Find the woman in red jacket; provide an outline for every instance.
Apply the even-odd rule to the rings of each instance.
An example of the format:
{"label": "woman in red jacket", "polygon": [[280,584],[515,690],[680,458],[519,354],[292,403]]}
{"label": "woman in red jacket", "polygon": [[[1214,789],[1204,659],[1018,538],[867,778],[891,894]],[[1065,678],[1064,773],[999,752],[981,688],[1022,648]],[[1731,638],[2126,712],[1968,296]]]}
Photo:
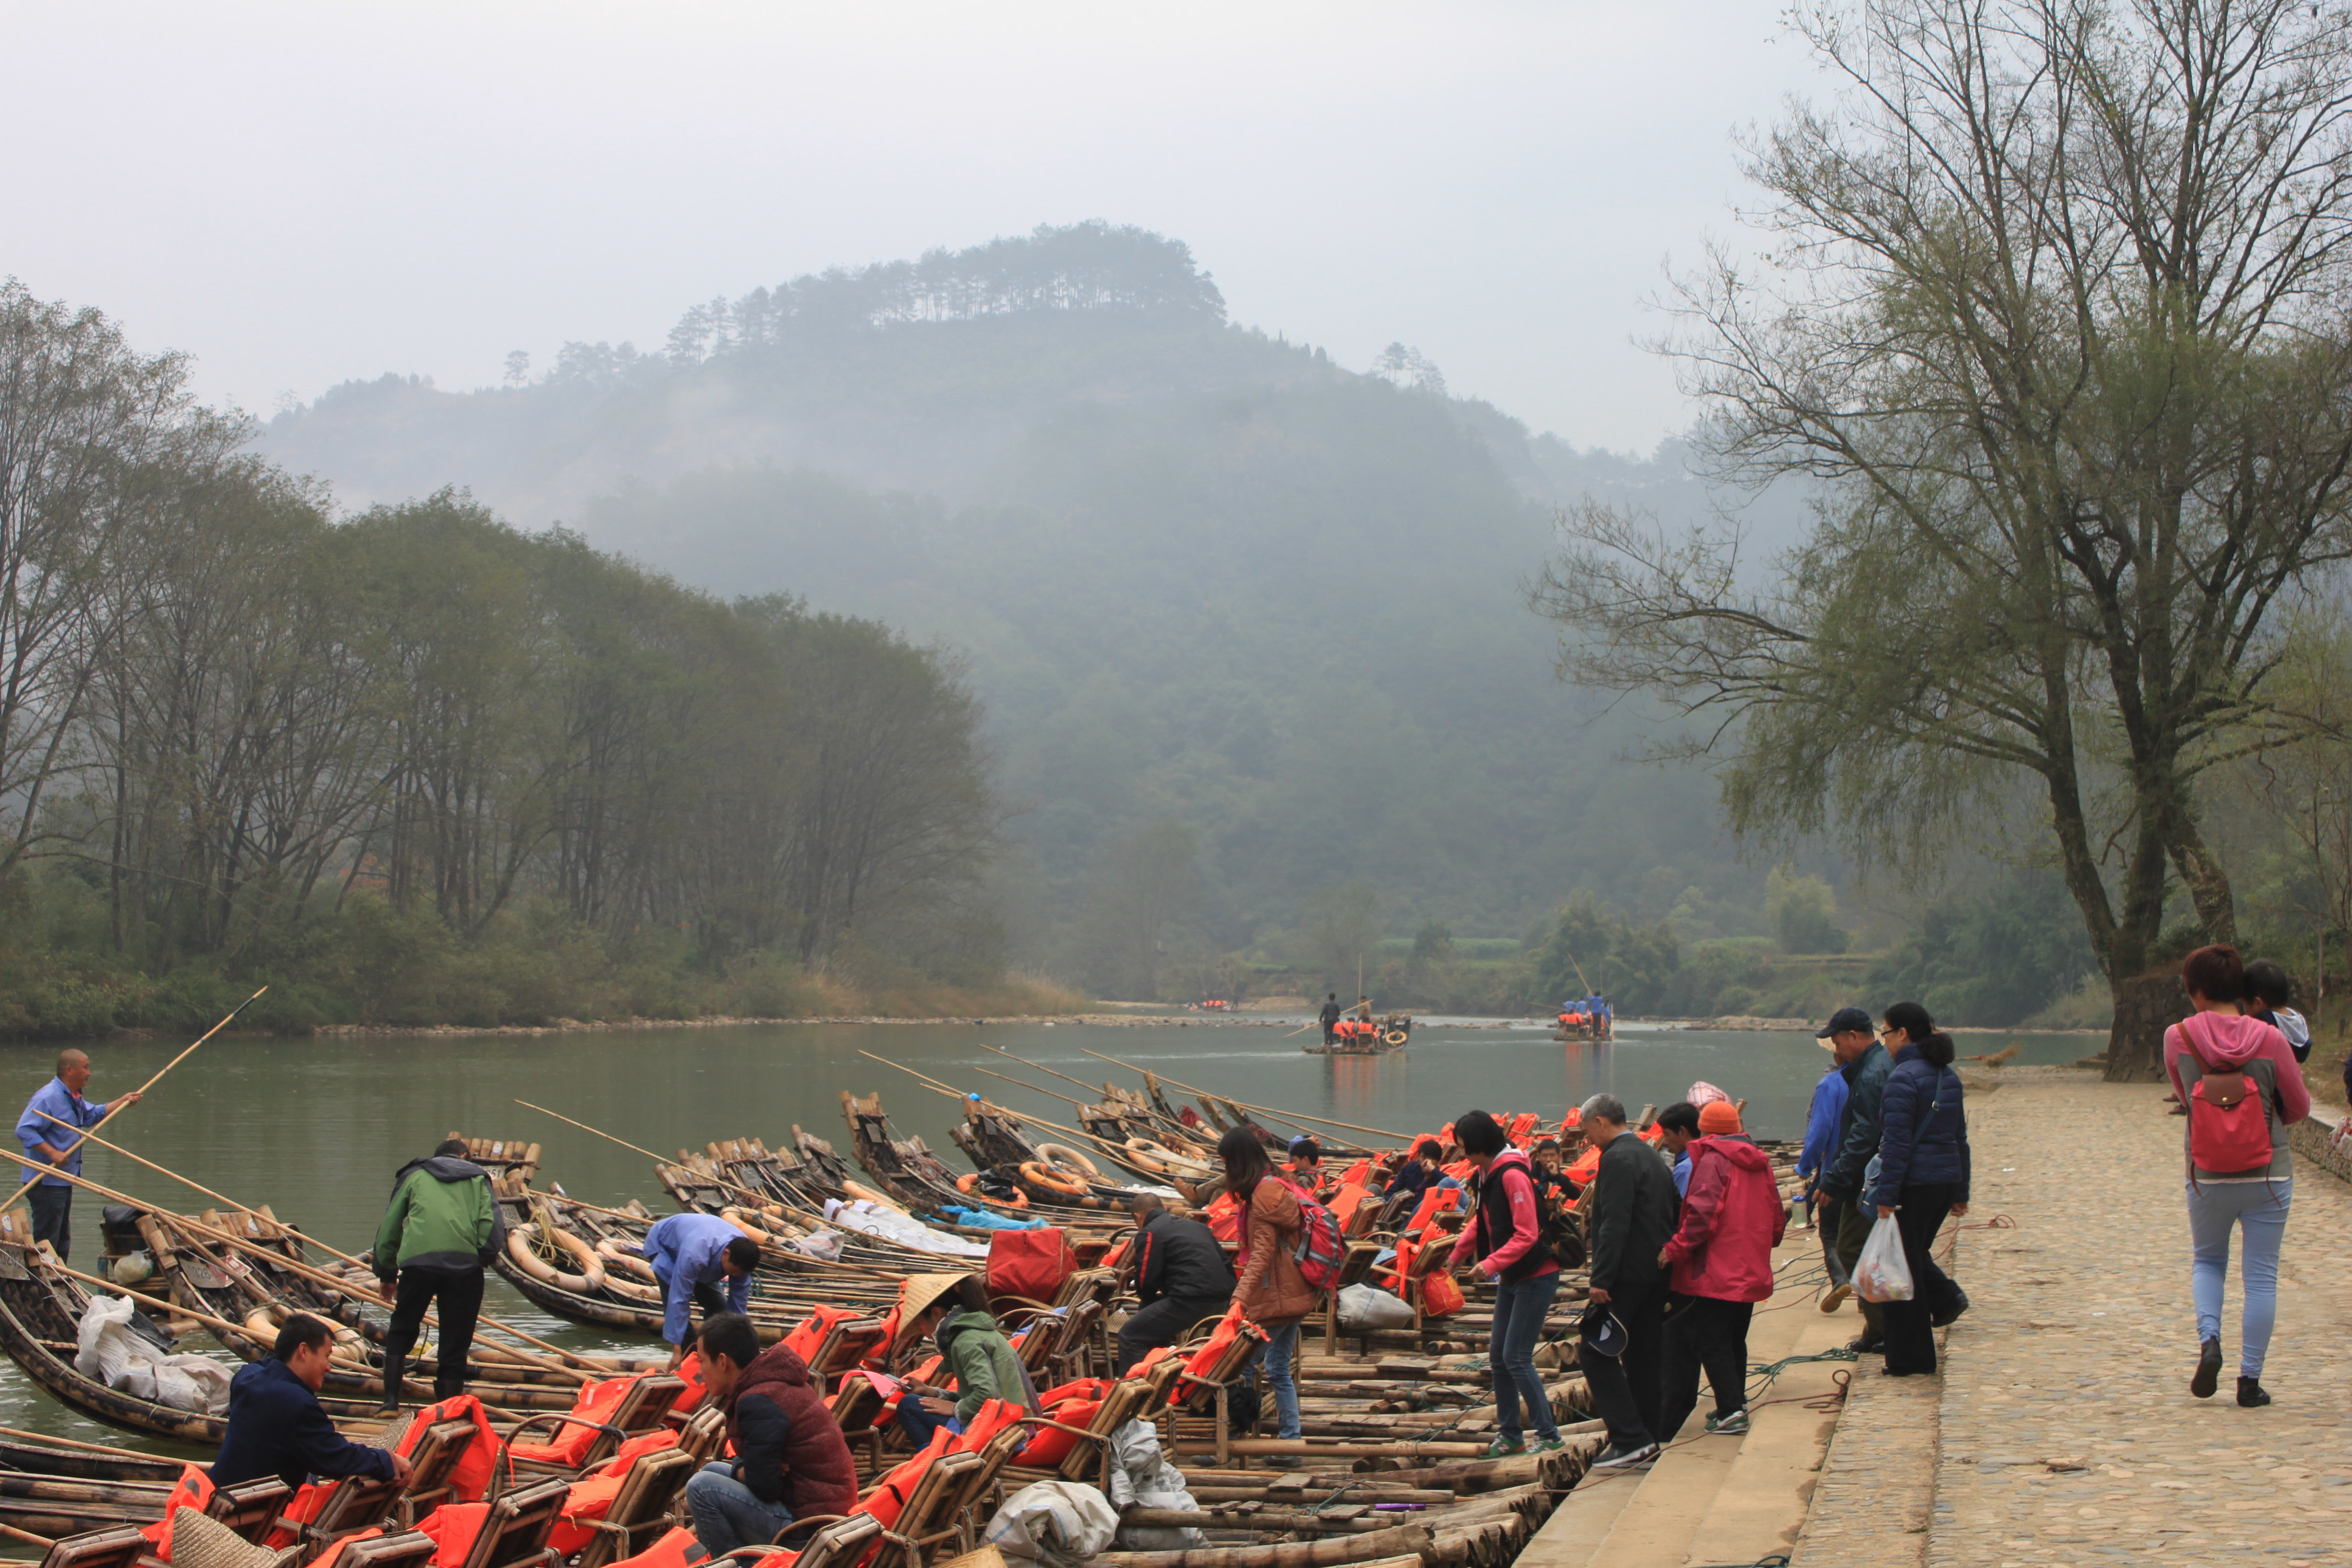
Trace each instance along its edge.
{"label": "woman in red jacket", "polygon": [[1489,1357],[1499,1432],[1488,1452],[1495,1457],[1526,1451],[1520,1408],[1523,1402],[1536,1427],[1539,1452],[1563,1447],[1545,1387],[1531,1358],[1559,1286],[1559,1265],[1543,1233],[1538,1195],[1526,1154],[1508,1145],[1501,1126],[1484,1110],[1472,1110],[1455,1122],[1454,1135],[1476,1169],[1474,1216],[1455,1246],[1448,1268],[1458,1268],[1475,1258],[1479,1271],[1496,1285]]}
{"label": "woman in red jacket", "polygon": [[1696,1407],[1702,1369],[1715,1394],[1716,1409],[1706,1423],[1708,1433],[1745,1433],[1748,1426],[1746,1400],[1747,1341],[1754,1307],[1775,1290],[1771,1252],[1784,1235],[1787,1215],[1767,1155],[1746,1136],[1736,1107],[1719,1100],[1699,1109],[1700,1136],[1687,1146],[1692,1168],[1678,1229],[1660,1252],[1659,1264],[1672,1268],[1671,1289],[1679,1299],[1666,1322],[1659,1441],[1671,1441]]}

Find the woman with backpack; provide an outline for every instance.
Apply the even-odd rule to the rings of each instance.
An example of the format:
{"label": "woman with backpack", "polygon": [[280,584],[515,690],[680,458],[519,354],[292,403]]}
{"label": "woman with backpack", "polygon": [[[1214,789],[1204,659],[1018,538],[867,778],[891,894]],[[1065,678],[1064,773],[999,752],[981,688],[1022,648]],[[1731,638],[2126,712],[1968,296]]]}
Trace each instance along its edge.
{"label": "woman with backpack", "polygon": [[1523,1401],[1537,1428],[1538,1452],[1563,1447],[1545,1388],[1532,1356],[1559,1283],[1559,1265],[1544,1230],[1538,1192],[1527,1156],[1508,1144],[1503,1128],[1486,1112],[1473,1110],[1455,1122],[1455,1137],[1478,1173],[1473,1186],[1473,1215],[1454,1247],[1447,1267],[1455,1269],[1475,1259],[1479,1272],[1494,1283],[1496,1294],[1488,1352],[1499,1432],[1487,1451],[1490,1458],[1527,1451],[1519,1408]]}
{"label": "woman with backpack", "polygon": [[1248,1128],[1236,1128],[1224,1134],[1218,1144],[1226,1186],[1246,1216],[1236,1262],[1238,1277],[1227,1318],[1246,1318],[1271,1336],[1255,1360],[1274,1397],[1280,1439],[1296,1440],[1301,1436],[1298,1399],[1291,1368],[1303,1319],[1318,1304],[1319,1295],[1306,1280],[1293,1254],[1305,1221],[1297,1193],[1273,1172],[1265,1147]]}
{"label": "woman with backpack", "polygon": [[2163,1060],[2180,1103],[2187,1108],[2187,1202],[2193,1246],[2192,1296],[2201,1350],[2189,1389],[2199,1399],[2215,1394],[2222,1355],[2219,1336],[2232,1227],[2242,1230],[2241,1363],[2236,1403],[2250,1409],[2272,1403],[2260,1380],[2275,1317],[2277,1269],[2294,1185],[2286,1128],[2309,1114],[2310,1098],[2288,1039],[2269,1024],[2241,1015],[2245,989],[2243,965],[2234,947],[2208,945],[2187,955],[2181,975],[2195,1012],[2166,1031]]}
{"label": "woman with backpack", "polygon": [[1948,1324],[1968,1309],[1966,1295],[1932,1258],[1932,1245],[1947,1215],[1968,1213],[1971,1168],[1962,1084],[1951,1068],[1955,1047],[1919,1003],[1902,1001],[1886,1009],[1880,1035],[1893,1062],[1881,1096],[1879,1152],[1864,1173],[1864,1203],[1874,1205],[1877,1218],[1895,1217],[1915,1287],[1910,1300],[1882,1302],[1886,1375],[1902,1376],[1937,1371],[1933,1329]]}

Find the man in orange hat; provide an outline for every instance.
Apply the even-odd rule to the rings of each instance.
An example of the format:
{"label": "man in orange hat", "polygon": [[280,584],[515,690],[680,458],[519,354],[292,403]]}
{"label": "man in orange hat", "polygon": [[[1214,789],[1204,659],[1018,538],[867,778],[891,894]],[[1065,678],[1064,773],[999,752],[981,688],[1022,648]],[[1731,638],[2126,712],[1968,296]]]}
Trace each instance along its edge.
{"label": "man in orange hat", "polygon": [[1659,1253],[1659,1266],[1672,1268],[1671,1289],[1685,1300],[1666,1321],[1658,1440],[1671,1443],[1696,1406],[1702,1369],[1716,1396],[1716,1410],[1706,1426],[1709,1433],[1741,1434],[1748,1430],[1746,1403],[1747,1339],[1755,1304],[1774,1293],[1771,1253],[1785,1231],[1786,1214],[1768,1156],[1745,1134],[1737,1107],[1724,1100],[1698,1109],[1699,1136],[1689,1143],[1690,1178],[1677,1229]]}

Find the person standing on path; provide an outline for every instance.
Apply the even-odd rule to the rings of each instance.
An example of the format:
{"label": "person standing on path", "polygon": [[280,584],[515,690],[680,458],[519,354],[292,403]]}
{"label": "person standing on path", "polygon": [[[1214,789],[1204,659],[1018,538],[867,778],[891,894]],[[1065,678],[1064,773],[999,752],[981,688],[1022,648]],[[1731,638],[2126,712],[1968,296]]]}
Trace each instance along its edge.
{"label": "person standing on path", "polygon": [[1902,1376],[1937,1371],[1933,1330],[1955,1320],[1969,1308],[1966,1295],[1932,1258],[1933,1244],[1948,1215],[1966,1215],[1970,1190],[1971,1164],[1961,1081],[1950,1068],[1955,1048],[1949,1037],[1936,1030],[1925,1007],[1905,1001],[1887,1008],[1882,1037],[1893,1065],[1883,1089],[1880,1118],[1882,1136],[1864,1205],[1875,1217],[1895,1217],[1915,1287],[1910,1300],[1882,1303],[1886,1375]]}
{"label": "person standing on path", "polygon": [[2192,1294],[2201,1350],[2189,1390],[2199,1399],[2215,1393],[2222,1357],[2219,1336],[2232,1227],[2242,1230],[2241,1355],[2236,1403],[2247,1408],[2272,1403],[2260,1381],[2275,1320],[2278,1263],[2292,1198],[2293,1165],[2285,1130],[2309,1114],[2310,1097],[2288,1040],[2274,1026],[2240,1014],[2245,974],[2236,949],[2219,944],[2195,950],[2183,961],[2182,980],[2196,1011],[2166,1031],[2163,1060],[2180,1103],[2187,1108],[2187,1202],[2193,1246]]}
{"label": "person standing on path", "polygon": [[1770,1298],[1776,1285],[1770,1253],[1785,1234],[1787,1215],[1769,1157],[1746,1136],[1736,1106],[1721,1100],[1700,1109],[1701,1136],[1689,1146],[1691,1174],[1677,1229],[1658,1254],[1661,1268],[1671,1268],[1671,1289],[1683,1300],[1666,1322],[1659,1439],[1671,1442],[1696,1407],[1702,1369],[1715,1395],[1716,1409],[1706,1424],[1708,1433],[1743,1434],[1749,1428],[1746,1406],[1747,1344],[1755,1303]]}
{"label": "person standing on path", "polygon": [[1616,1097],[1601,1093],[1584,1103],[1580,1123],[1590,1142],[1603,1151],[1591,1188],[1588,1217],[1590,1301],[1612,1312],[1626,1333],[1622,1355],[1608,1355],[1587,1340],[1580,1344],[1580,1360],[1596,1410],[1606,1423],[1610,1443],[1592,1467],[1607,1468],[1643,1465],[1657,1458],[1661,1395],[1660,1351],[1667,1281],[1656,1258],[1675,1230],[1676,1195],[1665,1162],[1626,1126],[1625,1107]]}
{"label": "person standing on path", "polygon": [[1816,1037],[1832,1054],[1832,1064],[1816,1085],[1809,1108],[1806,1136],[1799,1157],[1797,1174],[1807,1183],[1806,1193],[1831,1285],[1820,1300],[1821,1311],[1834,1312],[1851,1292],[1851,1278],[1838,1248],[1838,1206],[1821,1191],[1821,1180],[1840,1142],[1840,1129],[1849,1094],[1844,1069],[1874,1038],[1870,1015],[1858,1006],[1838,1008]]}
{"label": "person standing on path", "polygon": [[1528,1450],[1520,1418],[1522,1403],[1536,1428],[1538,1452],[1563,1447],[1543,1382],[1532,1357],[1559,1283],[1559,1264],[1544,1234],[1538,1194],[1527,1155],[1509,1145],[1503,1129],[1486,1111],[1473,1110],[1455,1121],[1455,1137],[1479,1173],[1473,1188],[1474,1211],[1447,1262],[1450,1270],[1472,1262],[1495,1289],[1489,1358],[1498,1430],[1487,1457],[1497,1458]]}
{"label": "person standing on path", "polygon": [[1327,1000],[1318,1016],[1326,1048],[1336,1043],[1338,1025],[1344,1012],[1337,1002],[1336,992],[1327,994]]}
{"label": "person standing on path", "polygon": [[30,1163],[20,1168],[20,1184],[38,1183],[26,1194],[33,1222],[35,1241],[48,1241],[62,1262],[69,1259],[72,1185],[53,1173],[60,1170],[77,1177],[82,1173],[82,1139],[66,1129],[92,1130],[110,1113],[138,1102],[143,1096],[134,1089],[111,1104],[89,1102],[82,1095],[91,1075],[90,1058],[80,1049],[68,1048],[58,1052],[54,1078],[31,1096],[16,1129]]}
{"label": "person standing on path", "polygon": [[1228,1188],[1246,1215],[1236,1284],[1227,1317],[1247,1319],[1270,1335],[1255,1360],[1273,1395],[1280,1440],[1297,1440],[1301,1436],[1299,1404],[1292,1367],[1302,1320],[1319,1303],[1319,1294],[1303,1278],[1292,1251],[1305,1219],[1295,1190],[1273,1173],[1264,1146],[1248,1128],[1234,1128],[1217,1145]]}
{"label": "person standing on path", "polygon": [[[1865,1169],[1881,1146],[1881,1097],[1893,1063],[1880,1037],[1872,1037],[1842,1070],[1849,1089],[1835,1152],[1821,1178],[1821,1190],[1834,1206],[1837,1218],[1837,1258],[1850,1279],[1874,1220],[1862,1200]],[[1884,1348],[1884,1319],[1879,1304],[1857,1300],[1865,1331],[1847,1347],[1862,1353],[1876,1353]]]}
{"label": "person standing on path", "polygon": [[2287,1039],[2298,1067],[2307,1062],[2314,1044],[2309,1022],[2291,1005],[2294,982],[2281,965],[2269,959],[2259,959],[2244,965],[2245,1000],[2241,1008],[2242,1014],[2274,1026]]}
{"label": "person standing on path", "polygon": [[467,1159],[464,1140],[443,1141],[432,1156],[409,1163],[396,1173],[392,1199],[375,1238],[373,1258],[382,1297],[394,1304],[384,1342],[383,1406],[389,1410],[402,1404],[407,1356],[416,1342],[428,1305],[436,1312],[440,1330],[435,1388],[436,1402],[464,1392],[469,1352],[483,1298],[485,1268],[506,1244],[507,1226],[487,1172]]}

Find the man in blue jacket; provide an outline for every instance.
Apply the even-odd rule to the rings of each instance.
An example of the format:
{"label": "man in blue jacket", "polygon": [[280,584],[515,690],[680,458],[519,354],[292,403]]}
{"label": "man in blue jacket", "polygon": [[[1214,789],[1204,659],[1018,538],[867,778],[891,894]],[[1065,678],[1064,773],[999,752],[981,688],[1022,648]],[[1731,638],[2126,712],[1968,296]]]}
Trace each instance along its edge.
{"label": "man in blue jacket", "polygon": [[1796,1173],[1808,1183],[1807,1197],[1815,1207],[1814,1218],[1832,1288],[1821,1299],[1820,1310],[1833,1312],[1851,1291],[1850,1272],[1839,1254],[1837,1211],[1833,1203],[1822,1196],[1820,1181],[1839,1146],[1840,1131],[1849,1095],[1844,1068],[1870,1045],[1874,1037],[1871,1017],[1863,1008],[1848,1005],[1836,1010],[1816,1037],[1833,1055],[1833,1061],[1815,1087],[1810,1107],[1805,1138]]}
{"label": "man in blue jacket", "polygon": [[[1825,1205],[1833,1206],[1837,1220],[1837,1249],[1839,1260],[1850,1278],[1875,1217],[1860,1203],[1865,1169],[1880,1148],[1882,1098],[1893,1061],[1875,1034],[1841,1071],[1848,1089],[1847,1102],[1840,1122],[1838,1142],[1818,1184]],[[1857,1300],[1857,1305],[1864,1321],[1864,1333],[1848,1346],[1863,1353],[1879,1353],[1884,1344],[1884,1318],[1877,1304]]]}
{"label": "man in blue jacket", "polygon": [[316,1399],[329,1369],[332,1339],[327,1323],[299,1312],[289,1317],[278,1336],[271,1357],[242,1367],[232,1379],[226,1432],[209,1476],[217,1488],[274,1475],[294,1489],[314,1475],[326,1479],[362,1475],[406,1484],[412,1472],[408,1459],[386,1450],[351,1443],[338,1432]]}
{"label": "man in blue jacket", "polygon": [[761,1257],[758,1244],[719,1216],[691,1213],[670,1215],[648,1228],[641,1254],[655,1274],[665,1302],[663,1337],[672,1347],[671,1370],[680,1364],[693,1342],[690,1316],[698,1309],[705,1321],[721,1312],[748,1313],[751,1278]]}

